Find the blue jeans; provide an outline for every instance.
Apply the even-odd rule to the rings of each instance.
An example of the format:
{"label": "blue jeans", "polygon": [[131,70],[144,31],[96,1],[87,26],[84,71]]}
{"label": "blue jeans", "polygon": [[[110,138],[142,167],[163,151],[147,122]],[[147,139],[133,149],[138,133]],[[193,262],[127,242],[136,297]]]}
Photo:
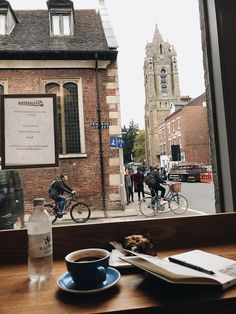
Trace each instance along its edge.
{"label": "blue jeans", "polygon": [[66,197],[62,195],[54,195],[52,196],[50,195],[58,204],[59,213],[62,213],[64,211],[66,203]]}

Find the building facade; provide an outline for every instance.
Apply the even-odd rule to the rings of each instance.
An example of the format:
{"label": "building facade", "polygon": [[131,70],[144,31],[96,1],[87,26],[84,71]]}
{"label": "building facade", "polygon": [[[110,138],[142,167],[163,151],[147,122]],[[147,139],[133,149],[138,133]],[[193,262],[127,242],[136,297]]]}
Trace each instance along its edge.
{"label": "building facade", "polygon": [[179,145],[180,149],[180,160],[186,162],[192,162],[207,165],[211,164],[209,136],[208,122],[206,100],[205,94],[203,94],[178,109],[165,119],[165,121],[159,127],[159,134],[160,142],[161,156],[166,156],[165,159],[169,161],[170,166],[172,162],[172,145]]}
{"label": "building facade", "polygon": [[177,63],[177,55],[173,45],[163,40],[163,39],[156,25],[153,41],[146,45],[146,55],[144,65],[145,104],[145,115],[146,145],[146,159],[149,166],[154,164],[160,161],[160,142],[158,130],[159,125],[161,124],[170,113],[171,103],[181,100],[180,99],[179,77]]}
{"label": "building facade", "polygon": [[100,10],[75,10],[72,1],[68,0],[47,1],[48,10],[20,10],[14,11],[9,2],[0,0],[0,94],[57,94],[57,111],[59,154],[59,167],[22,169],[20,171],[23,184],[26,207],[31,205],[34,197],[44,197],[48,200],[47,189],[51,181],[64,172],[68,174],[70,183],[79,193],[79,198],[89,203],[92,209],[119,209],[123,202],[123,176],[119,175],[123,172],[123,154],[121,149],[110,148],[110,136],[120,136],[121,130],[119,94],[119,85],[117,71],[117,43],[112,29],[104,2],[100,0]]}

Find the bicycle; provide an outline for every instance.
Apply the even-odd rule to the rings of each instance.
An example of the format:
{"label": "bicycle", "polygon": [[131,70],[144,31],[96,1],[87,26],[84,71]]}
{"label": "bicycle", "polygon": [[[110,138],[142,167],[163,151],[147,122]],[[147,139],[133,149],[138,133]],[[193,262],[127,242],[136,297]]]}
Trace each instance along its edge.
{"label": "bicycle", "polygon": [[183,214],[187,211],[188,207],[188,203],[187,199],[183,196],[178,193],[181,191],[181,183],[175,183],[171,184],[166,184],[169,188],[164,198],[164,200],[168,202],[165,204],[160,204],[160,198],[154,190],[152,191],[156,194],[153,196],[147,196],[142,199],[139,203],[139,208],[142,214],[147,217],[152,217],[162,212],[166,209],[165,205],[167,205],[174,214]]}
{"label": "bicycle", "polygon": [[[66,212],[70,212],[70,215],[73,221],[77,223],[83,223],[87,221],[90,217],[91,213],[91,211],[88,205],[82,202],[78,202],[76,199],[76,194],[72,194],[71,196],[66,197],[66,205],[64,211]],[[44,205],[44,206],[49,215],[52,217],[52,224],[54,224],[58,218],[62,218],[64,216],[63,215],[59,213],[59,209],[58,207],[60,203],[60,202],[53,201],[51,202]]]}

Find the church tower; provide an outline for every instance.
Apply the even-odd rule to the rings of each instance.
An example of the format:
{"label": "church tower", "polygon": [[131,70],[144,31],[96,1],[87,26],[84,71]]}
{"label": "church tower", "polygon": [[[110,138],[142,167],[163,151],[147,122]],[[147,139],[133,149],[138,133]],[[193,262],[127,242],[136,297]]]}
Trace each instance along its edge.
{"label": "church tower", "polygon": [[146,55],[144,65],[145,104],[145,118],[146,140],[146,159],[149,166],[154,165],[159,162],[160,152],[160,143],[158,131],[158,127],[170,113],[170,108],[172,102],[180,100],[179,78],[177,64],[177,55],[174,46],[164,41],[156,25],[153,41],[146,45]]}

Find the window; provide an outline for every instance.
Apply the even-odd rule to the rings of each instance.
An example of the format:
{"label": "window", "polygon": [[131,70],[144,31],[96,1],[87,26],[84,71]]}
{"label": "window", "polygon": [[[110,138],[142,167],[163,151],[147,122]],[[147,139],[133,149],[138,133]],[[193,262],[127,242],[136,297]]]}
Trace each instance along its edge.
{"label": "window", "polygon": [[0,35],[5,35],[6,33],[6,15],[2,14],[0,14]]}
{"label": "window", "polygon": [[161,43],[159,47],[160,49],[160,53],[162,56],[163,52],[163,48]]}
{"label": "window", "polygon": [[77,154],[82,153],[81,144],[81,125],[80,121],[78,86],[76,83],[70,82],[64,82],[56,83],[52,82],[45,85],[45,89],[46,93],[52,93],[57,95],[57,105],[58,141],[59,153],[63,155]]}
{"label": "window", "polygon": [[161,90],[162,94],[167,94],[167,73],[165,69],[162,69],[160,74],[161,82]]}
{"label": "window", "polygon": [[51,16],[52,26],[52,34],[55,36],[67,36],[72,35],[72,33],[70,25],[70,15],[53,15]]}

